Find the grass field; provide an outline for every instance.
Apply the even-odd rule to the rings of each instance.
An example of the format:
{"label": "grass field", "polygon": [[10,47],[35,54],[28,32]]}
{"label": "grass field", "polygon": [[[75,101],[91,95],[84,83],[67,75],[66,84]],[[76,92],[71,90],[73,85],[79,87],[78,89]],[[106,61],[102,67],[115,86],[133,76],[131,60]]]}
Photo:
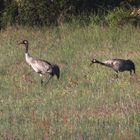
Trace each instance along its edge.
{"label": "grass field", "polygon": [[[140,30],[132,27],[117,28],[113,27],[102,27],[90,24],[88,27],[81,27],[77,25],[67,25],[67,24],[59,28],[50,28],[36,29],[21,27],[16,28],[10,27],[5,30],[0,32],[0,140],[139,140],[140,136]],[[55,76],[46,86],[41,86],[40,82],[41,78],[25,63],[24,54],[24,48],[16,44],[23,39],[28,39],[30,44],[29,49],[31,55],[37,57],[48,60],[50,62],[58,64],[61,70],[61,76],[58,81]],[[136,76],[130,77],[129,72],[120,73],[118,79],[114,79],[115,72],[108,68],[97,65],[89,66],[90,60],[94,57],[102,61],[113,58],[117,58],[132,59],[136,65]]]}

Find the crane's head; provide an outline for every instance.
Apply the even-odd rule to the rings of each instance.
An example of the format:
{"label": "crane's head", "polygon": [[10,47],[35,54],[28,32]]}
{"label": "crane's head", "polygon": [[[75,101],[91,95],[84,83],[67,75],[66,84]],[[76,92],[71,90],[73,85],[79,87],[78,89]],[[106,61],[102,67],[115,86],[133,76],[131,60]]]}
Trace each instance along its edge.
{"label": "crane's head", "polygon": [[21,45],[19,44],[23,44],[23,46],[26,50],[25,53],[28,53],[28,41],[26,40],[21,41],[20,43],[17,44]]}
{"label": "crane's head", "polygon": [[21,44],[28,45],[28,41],[26,40],[21,41],[19,44]]}
{"label": "crane's head", "polygon": [[90,65],[94,64],[92,63],[97,63],[97,61],[94,57],[91,61]]}

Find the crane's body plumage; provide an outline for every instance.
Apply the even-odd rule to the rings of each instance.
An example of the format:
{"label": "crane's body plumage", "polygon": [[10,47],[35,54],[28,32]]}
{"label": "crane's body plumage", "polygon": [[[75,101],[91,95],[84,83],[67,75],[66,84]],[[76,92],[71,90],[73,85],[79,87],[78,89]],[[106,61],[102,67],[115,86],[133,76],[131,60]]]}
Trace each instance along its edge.
{"label": "crane's body plumage", "polygon": [[25,55],[25,59],[28,64],[32,67],[35,72],[42,74],[51,73],[52,71],[52,64],[49,63],[49,62],[39,59],[31,57],[27,52]]}
{"label": "crane's body plumage", "polygon": [[93,58],[92,63],[97,63],[111,68],[118,73],[119,72],[130,71],[130,74],[132,74],[132,70],[135,74],[135,65],[132,60],[117,59],[113,59],[102,62],[95,59],[94,60]]}
{"label": "crane's body plumage", "polygon": [[135,68],[134,64],[131,60],[117,59],[110,59],[112,60],[108,60],[104,62],[106,65],[112,68],[116,71],[119,71],[120,72],[134,70]]}
{"label": "crane's body plumage", "polygon": [[55,75],[56,75],[59,80],[60,72],[60,70],[58,66],[56,64],[52,64],[45,60],[40,59],[32,57],[28,52],[28,42],[27,40],[23,40],[20,44],[24,44],[26,50],[25,53],[25,59],[28,65],[30,65],[35,72],[40,74],[41,75],[50,74],[51,76],[51,77]]}

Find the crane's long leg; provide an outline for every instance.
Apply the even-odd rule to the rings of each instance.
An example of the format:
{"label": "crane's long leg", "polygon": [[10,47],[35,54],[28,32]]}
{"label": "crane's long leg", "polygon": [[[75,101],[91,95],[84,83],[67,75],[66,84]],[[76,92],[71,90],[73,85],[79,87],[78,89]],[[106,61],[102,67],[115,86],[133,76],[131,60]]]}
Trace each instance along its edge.
{"label": "crane's long leg", "polygon": [[[43,85],[43,79],[41,79],[41,85]],[[42,74],[40,72],[40,77],[42,77]]]}
{"label": "crane's long leg", "polygon": [[45,83],[45,85],[48,84],[48,83],[53,76],[51,75]]}
{"label": "crane's long leg", "polygon": [[130,70],[130,75],[132,75],[132,70]]}
{"label": "crane's long leg", "polygon": [[43,80],[41,78],[41,85],[43,85]]}
{"label": "crane's long leg", "polygon": [[116,72],[115,77],[116,78],[118,78],[118,71],[114,71]]}

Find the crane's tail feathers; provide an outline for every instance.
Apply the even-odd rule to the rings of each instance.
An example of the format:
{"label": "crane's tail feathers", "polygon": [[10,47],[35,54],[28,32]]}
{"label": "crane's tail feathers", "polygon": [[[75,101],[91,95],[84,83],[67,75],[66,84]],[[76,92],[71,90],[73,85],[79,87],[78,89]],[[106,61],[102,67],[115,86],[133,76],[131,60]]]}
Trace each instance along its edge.
{"label": "crane's tail feathers", "polygon": [[58,80],[60,76],[60,70],[59,66],[55,64],[53,67],[53,75],[57,75],[56,76]]}

